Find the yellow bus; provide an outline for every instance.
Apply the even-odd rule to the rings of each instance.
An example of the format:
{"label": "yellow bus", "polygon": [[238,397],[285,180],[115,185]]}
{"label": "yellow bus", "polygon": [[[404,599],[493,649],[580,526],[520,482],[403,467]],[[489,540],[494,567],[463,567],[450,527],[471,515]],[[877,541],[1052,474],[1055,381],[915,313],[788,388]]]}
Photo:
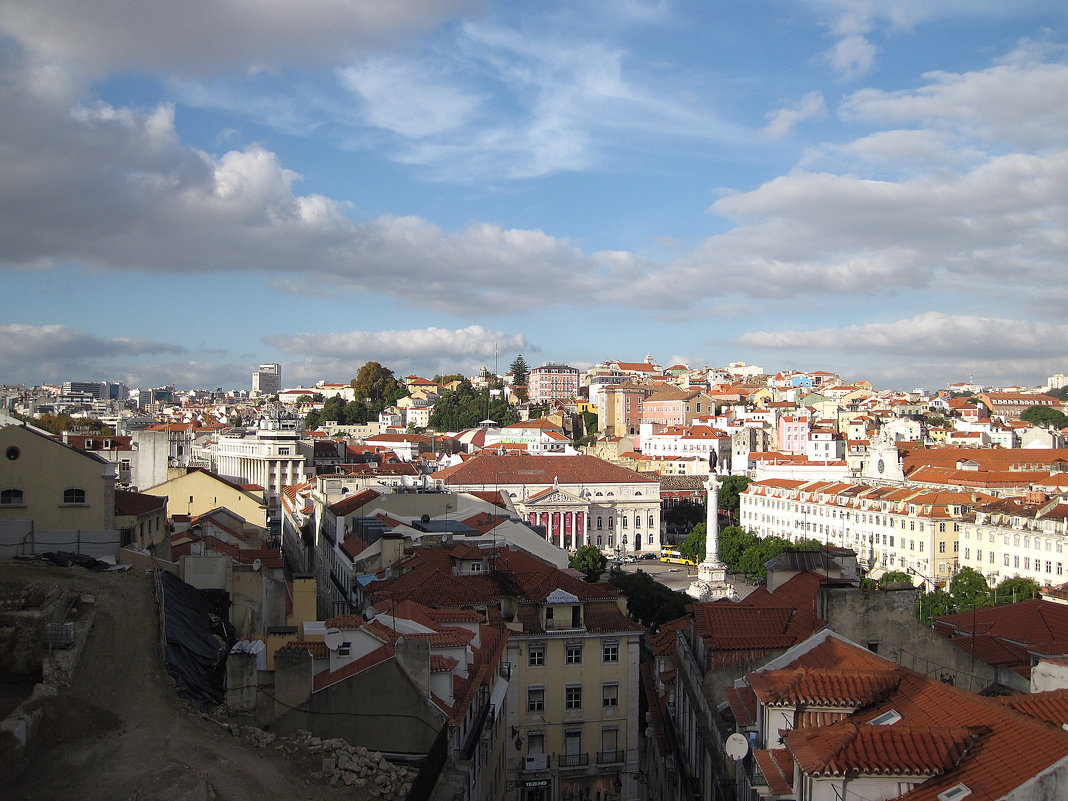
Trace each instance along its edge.
{"label": "yellow bus", "polygon": [[668,563],[683,564],[692,566],[696,566],[697,561],[683,557],[679,551],[675,549],[662,549],[660,561]]}

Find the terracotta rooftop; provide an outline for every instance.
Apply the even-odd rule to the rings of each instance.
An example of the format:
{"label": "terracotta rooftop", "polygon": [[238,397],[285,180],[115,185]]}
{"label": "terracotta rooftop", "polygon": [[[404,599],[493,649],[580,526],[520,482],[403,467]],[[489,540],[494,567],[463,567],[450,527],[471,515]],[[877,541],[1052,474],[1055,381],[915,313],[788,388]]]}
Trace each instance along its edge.
{"label": "terracotta rooftop", "polygon": [[792,730],[783,737],[784,743],[803,772],[814,777],[853,775],[937,776],[952,770],[961,759],[989,730],[982,727],[948,726],[863,725],[848,720],[828,726]]}
{"label": "terracotta rooftop", "polygon": [[792,794],[792,785],[794,773],[794,762],[787,749],[776,749],[774,750],[754,750],[753,755],[765,778],[768,783],[768,787],[772,794],[785,796]]}
{"label": "terracotta rooftop", "polygon": [[448,485],[485,485],[552,484],[556,481],[561,484],[626,483],[655,484],[658,478],[617,466],[592,456],[580,455],[566,456],[499,455],[483,452],[463,463],[434,473],[432,477],[442,480]]}

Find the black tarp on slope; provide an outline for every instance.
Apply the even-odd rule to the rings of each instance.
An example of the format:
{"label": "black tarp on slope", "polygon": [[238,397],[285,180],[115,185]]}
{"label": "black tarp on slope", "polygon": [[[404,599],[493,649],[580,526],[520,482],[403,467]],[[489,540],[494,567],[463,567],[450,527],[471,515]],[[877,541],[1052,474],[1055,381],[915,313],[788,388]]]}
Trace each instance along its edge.
{"label": "black tarp on slope", "polygon": [[166,571],[157,571],[157,584],[162,610],[164,661],[166,668],[175,681],[178,694],[202,708],[223,702],[225,695],[225,672],[227,656],[236,639],[235,632],[228,619],[229,597],[225,591],[217,590],[202,591],[182,581]]}

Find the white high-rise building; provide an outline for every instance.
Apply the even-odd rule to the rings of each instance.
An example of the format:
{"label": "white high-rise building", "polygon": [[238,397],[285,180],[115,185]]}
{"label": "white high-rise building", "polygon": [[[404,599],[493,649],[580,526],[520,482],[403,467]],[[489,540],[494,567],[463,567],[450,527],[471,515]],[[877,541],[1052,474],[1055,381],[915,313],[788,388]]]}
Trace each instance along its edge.
{"label": "white high-rise building", "polygon": [[252,373],[252,392],[262,395],[277,394],[281,389],[281,365],[277,363],[259,364],[259,370]]}

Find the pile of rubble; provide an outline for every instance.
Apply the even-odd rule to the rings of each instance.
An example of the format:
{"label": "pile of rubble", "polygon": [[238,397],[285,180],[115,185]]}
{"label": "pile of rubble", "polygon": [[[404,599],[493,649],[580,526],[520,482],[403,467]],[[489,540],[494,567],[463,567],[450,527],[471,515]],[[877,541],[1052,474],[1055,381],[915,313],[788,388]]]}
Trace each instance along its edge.
{"label": "pile of rubble", "polygon": [[378,752],[359,746],[351,746],[342,738],[322,739],[305,730],[299,730],[292,737],[282,737],[255,727],[214,721],[231,730],[232,734],[250,739],[258,748],[271,748],[283,752],[288,756],[300,754],[322,754],[322,769],[311,773],[311,778],[327,781],[332,784],[343,783],[348,786],[360,788],[371,798],[387,801],[406,798],[417,775],[415,770],[391,763]]}

